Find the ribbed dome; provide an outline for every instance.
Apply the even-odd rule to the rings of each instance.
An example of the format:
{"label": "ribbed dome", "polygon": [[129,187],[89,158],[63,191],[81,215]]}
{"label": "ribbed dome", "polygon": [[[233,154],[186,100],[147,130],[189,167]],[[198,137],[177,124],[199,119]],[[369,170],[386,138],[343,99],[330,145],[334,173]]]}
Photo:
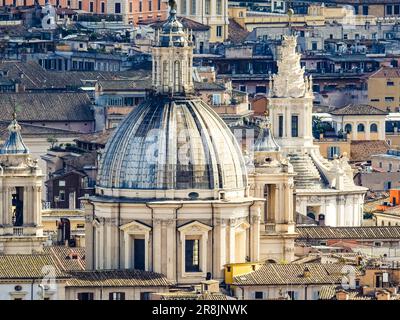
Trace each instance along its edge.
{"label": "ribbed dome", "polygon": [[240,148],[235,138],[225,123],[208,105],[198,98],[169,98],[165,96],[155,96],[145,101],[128,115],[118,128],[109,141],[101,160],[98,178],[98,186],[103,188],[132,189],[188,190],[192,189],[213,190],[241,189],[247,186],[246,169]]}

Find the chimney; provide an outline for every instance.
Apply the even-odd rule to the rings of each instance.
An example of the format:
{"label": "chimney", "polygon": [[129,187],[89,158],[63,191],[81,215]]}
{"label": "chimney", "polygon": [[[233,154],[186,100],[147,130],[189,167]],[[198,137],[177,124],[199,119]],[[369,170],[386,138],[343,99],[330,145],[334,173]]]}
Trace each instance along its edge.
{"label": "chimney", "polygon": [[306,266],[304,270],[303,271],[303,277],[305,278],[309,278],[311,275],[311,273],[308,267]]}
{"label": "chimney", "polygon": [[336,292],[336,300],[349,300],[349,293],[342,289]]}
{"label": "chimney", "polygon": [[207,280],[201,282],[201,290],[203,293],[206,292],[210,293],[219,292],[219,281],[215,280]]}
{"label": "chimney", "polygon": [[390,292],[389,292],[386,290],[381,290],[376,293],[376,296],[377,300],[390,300],[391,296]]}
{"label": "chimney", "polygon": [[374,290],[375,289],[368,287],[370,286],[363,286],[362,289],[362,294],[365,295],[369,295],[373,294]]}

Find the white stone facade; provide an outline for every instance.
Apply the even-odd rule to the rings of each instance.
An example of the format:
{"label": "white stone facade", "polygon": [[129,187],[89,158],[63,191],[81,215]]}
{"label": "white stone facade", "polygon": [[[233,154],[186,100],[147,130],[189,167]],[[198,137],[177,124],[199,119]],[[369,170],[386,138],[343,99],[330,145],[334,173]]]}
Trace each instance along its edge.
{"label": "white stone facade", "polygon": [[[164,274],[171,280],[177,283],[195,283],[205,279],[209,271],[214,278],[222,280],[224,265],[230,263],[253,261],[259,261],[259,230],[261,201],[254,201],[249,198],[241,200],[225,202],[221,201],[202,201],[198,203],[175,201],[131,204],[127,203],[102,203],[95,201],[91,204],[85,205],[86,215],[86,245],[88,249],[86,256],[86,265],[88,269],[114,269],[135,268],[134,239],[144,239],[145,260],[144,269]],[[185,242],[191,239],[199,240],[199,269],[195,271],[186,271],[185,266]],[[91,216],[94,208],[96,216],[93,220]]]}

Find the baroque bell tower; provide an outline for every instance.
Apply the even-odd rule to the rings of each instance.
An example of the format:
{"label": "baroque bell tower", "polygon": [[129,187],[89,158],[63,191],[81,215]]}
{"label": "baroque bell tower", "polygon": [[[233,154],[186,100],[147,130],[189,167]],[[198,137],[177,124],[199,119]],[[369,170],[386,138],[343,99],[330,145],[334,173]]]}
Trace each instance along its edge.
{"label": "baroque bell tower", "polygon": [[278,49],[278,73],[271,77],[269,83],[269,95],[268,99],[269,103],[270,118],[273,125],[273,133],[282,149],[285,154],[292,152],[302,152],[308,149],[313,149],[312,121],[313,93],[313,82],[311,76],[304,76],[305,68],[301,66],[300,62],[301,54],[296,52],[297,40],[297,36],[287,35],[283,38],[282,44]]}
{"label": "baroque bell tower", "polygon": [[294,258],[294,242],[297,235],[295,232],[294,211],[294,200],[293,196],[294,186],[294,173],[292,165],[282,155],[280,146],[278,145],[273,136],[269,119],[267,118],[259,123],[259,134],[254,144],[253,150],[254,160],[249,173],[249,183],[254,197],[265,199],[264,209],[261,215],[260,234],[260,260],[273,260],[276,262],[291,262]]}
{"label": "baroque bell tower", "polygon": [[29,254],[43,251],[43,243],[46,239],[43,235],[41,223],[41,192],[43,176],[42,172],[38,166],[37,161],[31,159],[29,151],[24,143],[20,133],[21,127],[18,123],[14,113],[14,118],[8,128],[9,134],[7,139],[4,144],[0,149],[0,253],[5,254]]}

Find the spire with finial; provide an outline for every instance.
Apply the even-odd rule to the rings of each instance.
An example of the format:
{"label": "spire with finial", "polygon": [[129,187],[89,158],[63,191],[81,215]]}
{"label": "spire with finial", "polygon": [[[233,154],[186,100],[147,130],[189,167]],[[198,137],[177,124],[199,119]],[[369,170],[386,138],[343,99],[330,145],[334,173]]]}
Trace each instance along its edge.
{"label": "spire with finial", "polygon": [[14,110],[12,117],[12,121],[8,127],[9,135],[3,146],[0,149],[0,154],[28,154],[29,150],[28,149],[23,141],[20,131],[21,131],[21,127],[18,123],[17,118],[16,107],[15,105]]}
{"label": "spire with finial", "polygon": [[288,31],[289,35],[292,35],[293,31],[292,33],[292,17],[294,13],[293,9],[289,9],[287,13],[288,15]]}

